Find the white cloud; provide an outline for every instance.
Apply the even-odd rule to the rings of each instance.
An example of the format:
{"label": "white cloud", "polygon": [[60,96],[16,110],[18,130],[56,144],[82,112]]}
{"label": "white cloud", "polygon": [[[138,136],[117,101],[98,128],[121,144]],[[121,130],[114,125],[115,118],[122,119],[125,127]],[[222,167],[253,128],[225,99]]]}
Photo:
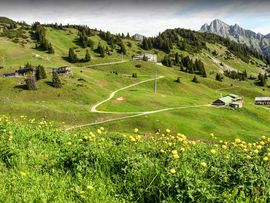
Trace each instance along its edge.
{"label": "white cloud", "polygon": [[262,26],[262,22],[255,23],[264,18],[268,20],[270,16],[269,11],[269,3],[265,2],[244,1],[221,1],[198,3],[198,1],[170,1],[166,2],[156,1],[122,1],[115,4],[112,0],[91,2],[83,1],[74,4],[64,3],[60,6],[56,4],[50,4],[48,0],[42,2],[30,1],[32,3],[23,8],[21,3],[16,6],[9,4],[2,6],[0,1],[0,14],[19,20],[24,20],[29,23],[36,21],[47,23],[55,22],[67,24],[86,24],[93,28],[108,30],[114,33],[129,32],[131,34],[140,33],[149,36],[155,35],[163,31],[168,28],[174,28],[179,27],[198,30],[202,24],[209,22],[217,18],[224,20],[230,24],[238,23],[242,26],[264,33],[270,32],[269,26]]}

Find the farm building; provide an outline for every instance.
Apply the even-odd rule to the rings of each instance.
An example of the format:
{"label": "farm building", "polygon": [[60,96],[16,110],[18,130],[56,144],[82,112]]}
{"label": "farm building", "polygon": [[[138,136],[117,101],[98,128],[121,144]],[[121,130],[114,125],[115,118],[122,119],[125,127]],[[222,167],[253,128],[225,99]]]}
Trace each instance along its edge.
{"label": "farm building", "polygon": [[155,54],[143,53],[145,54],[137,54],[132,57],[133,61],[140,60],[149,61],[147,62],[152,62],[156,63],[157,61],[157,55]]}
{"label": "farm building", "polygon": [[242,108],[243,106],[243,98],[237,95],[233,94],[230,94],[224,97],[222,97],[213,102],[212,105],[217,106],[229,106],[235,108]]}
{"label": "farm building", "polygon": [[54,68],[53,68],[52,72],[57,72],[59,74],[66,74],[71,73],[71,68],[67,66],[62,66],[64,67]]}
{"label": "farm building", "polygon": [[269,105],[270,107],[270,97],[256,97],[255,100],[255,104],[258,105]]}
{"label": "farm building", "polygon": [[16,77],[17,76],[15,72],[11,73],[5,73],[3,74],[3,78],[14,77]]}
{"label": "farm building", "polygon": [[30,72],[35,73],[36,69],[35,67],[31,68],[21,67],[19,69],[15,70],[15,72],[8,73],[4,73],[3,76],[4,78],[13,77],[25,76],[26,74]]}
{"label": "farm building", "polygon": [[35,73],[36,69],[35,67],[28,68],[24,67],[22,67],[18,69],[14,72],[20,76],[24,76],[28,73],[30,72]]}

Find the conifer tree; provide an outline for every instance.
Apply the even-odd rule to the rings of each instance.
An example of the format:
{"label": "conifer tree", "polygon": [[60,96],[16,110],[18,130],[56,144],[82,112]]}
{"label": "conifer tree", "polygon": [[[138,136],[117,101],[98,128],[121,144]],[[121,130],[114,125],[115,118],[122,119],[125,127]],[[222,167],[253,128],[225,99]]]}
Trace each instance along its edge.
{"label": "conifer tree", "polygon": [[85,62],[89,62],[91,59],[91,57],[89,53],[89,50],[88,49],[86,50],[85,59],[84,58]]}
{"label": "conifer tree", "polygon": [[216,80],[222,82],[222,78],[223,79],[221,74],[219,73],[217,73],[216,76]]}
{"label": "conifer tree", "polygon": [[62,86],[62,85],[61,81],[57,72],[53,72],[52,77],[52,83],[53,87],[57,88],[61,88]]}
{"label": "conifer tree", "polygon": [[68,58],[69,62],[74,63],[78,62],[78,58],[75,52],[74,53],[74,49],[70,48],[69,50],[69,54]]}
{"label": "conifer tree", "polygon": [[31,74],[29,74],[25,80],[26,86],[28,90],[37,90],[36,81],[35,77]]}
{"label": "conifer tree", "polygon": [[40,65],[36,68],[36,79],[38,80],[47,78],[46,72],[44,67]]}
{"label": "conifer tree", "polygon": [[126,55],[126,48],[123,42],[121,42],[119,46],[120,46],[120,53],[124,53],[122,54]]}
{"label": "conifer tree", "polygon": [[105,57],[105,51],[102,45],[99,43],[97,50],[97,51],[100,55],[101,57]]}
{"label": "conifer tree", "polygon": [[177,52],[175,55],[175,65],[179,65],[180,59],[179,58],[179,54]]}
{"label": "conifer tree", "polygon": [[196,76],[194,76],[192,80],[192,82],[196,83],[200,83],[199,82]]}

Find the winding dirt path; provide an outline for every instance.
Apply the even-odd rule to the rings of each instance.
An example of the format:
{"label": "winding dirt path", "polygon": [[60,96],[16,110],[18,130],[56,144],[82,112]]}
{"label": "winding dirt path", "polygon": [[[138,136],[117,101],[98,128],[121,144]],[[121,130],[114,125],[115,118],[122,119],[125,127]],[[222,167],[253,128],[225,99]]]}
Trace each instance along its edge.
{"label": "winding dirt path", "polygon": [[[129,114],[142,113],[144,112],[113,112],[101,111],[97,110],[97,107],[107,102],[112,99],[115,95],[117,93],[124,90],[147,82],[154,81],[155,79],[148,79],[146,80],[132,84],[125,87],[119,89],[111,93],[108,98],[96,104],[91,108],[91,112],[99,113],[103,113],[118,114]],[[164,78],[164,76],[161,76],[156,79],[158,79]]]}
{"label": "winding dirt path", "polygon": [[[156,80],[154,79],[148,79],[143,81],[132,84],[116,90],[111,93],[110,94],[108,98],[100,102],[99,102],[93,106],[92,105],[91,111],[92,113],[109,114],[122,114],[120,115],[128,114],[132,114],[127,116],[122,117],[109,119],[102,121],[98,121],[86,124],[79,125],[71,127],[66,129],[67,131],[73,129],[96,125],[110,122],[124,120],[131,118],[133,118],[147,115],[157,113],[174,110],[182,109],[197,108],[204,107],[208,107],[212,106],[209,104],[203,105],[183,106],[177,107],[173,107],[155,110],[151,111],[135,112],[117,112],[105,111],[101,111],[97,110],[98,107],[103,104],[111,100],[115,95],[117,93],[126,89],[142,84],[148,82]],[[161,76],[156,79],[161,79],[165,77],[163,76]]]}

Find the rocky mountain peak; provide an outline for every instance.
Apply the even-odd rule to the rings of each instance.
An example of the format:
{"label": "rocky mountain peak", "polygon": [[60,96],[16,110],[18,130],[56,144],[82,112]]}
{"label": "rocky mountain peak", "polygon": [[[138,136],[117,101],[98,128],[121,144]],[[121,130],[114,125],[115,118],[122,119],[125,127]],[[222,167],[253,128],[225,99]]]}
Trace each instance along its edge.
{"label": "rocky mountain peak", "polygon": [[230,39],[240,43],[245,44],[249,47],[258,51],[264,54],[270,54],[270,53],[265,53],[265,48],[261,45],[270,44],[270,32],[269,34],[265,36],[259,33],[253,32],[253,31],[242,28],[239,24],[229,25],[222,21],[218,19],[214,19],[210,24],[211,25],[205,24],[201,27],[200,32],[206,32],[213,33],[217,34],[221,36],[230,38]]}

